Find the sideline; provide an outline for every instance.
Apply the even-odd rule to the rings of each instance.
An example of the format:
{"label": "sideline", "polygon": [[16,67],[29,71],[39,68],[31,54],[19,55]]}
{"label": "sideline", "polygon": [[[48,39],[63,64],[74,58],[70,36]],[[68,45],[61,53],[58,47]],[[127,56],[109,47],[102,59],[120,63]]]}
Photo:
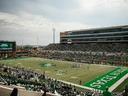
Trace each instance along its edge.
{"label": "sideline", "polygon": [[115,83],[110,87],[109,88],[108,90],[111,92],[116,88],[125,80],[128,78],[128,73],[125,75]]}

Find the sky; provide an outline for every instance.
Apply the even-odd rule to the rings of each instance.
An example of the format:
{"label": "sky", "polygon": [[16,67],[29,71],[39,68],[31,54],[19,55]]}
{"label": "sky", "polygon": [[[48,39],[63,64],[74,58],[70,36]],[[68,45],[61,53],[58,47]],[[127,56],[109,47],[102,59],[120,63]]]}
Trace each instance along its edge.
{"label": "sky", "polygon": [[53,42],[53,28],[55,28],[55,39],[56,43],[59,43],[59,36],[60,32],[62,32],[71,30],[75,30],[93,28],[105,27],[121,25],[128,25],[128,0],[0,0],[0,40],[16,41],[18,45],[48,45],[48,44]]}

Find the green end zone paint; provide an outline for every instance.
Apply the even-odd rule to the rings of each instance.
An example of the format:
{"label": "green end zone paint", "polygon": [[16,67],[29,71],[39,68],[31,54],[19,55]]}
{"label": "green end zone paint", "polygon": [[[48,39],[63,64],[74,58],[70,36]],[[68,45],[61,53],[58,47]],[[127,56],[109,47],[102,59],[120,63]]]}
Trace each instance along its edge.
{"label": "green end zone paint", "polygon": [[91,81],[84,84],[84,86],[92,88],[97,89],[102,91],[105,90],[105,89],[110,87],[124,76],[127,74],[128,74],[128,69],[123,67],[120,67],[116,68],[113,70],[99,77],[98,77],[95,79]]}

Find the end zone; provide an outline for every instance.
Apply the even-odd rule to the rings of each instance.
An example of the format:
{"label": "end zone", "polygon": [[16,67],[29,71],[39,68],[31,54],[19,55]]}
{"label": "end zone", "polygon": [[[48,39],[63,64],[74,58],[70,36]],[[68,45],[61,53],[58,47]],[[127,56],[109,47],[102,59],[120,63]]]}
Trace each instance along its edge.
{"label": "end zone", "polygon": [[84,84],[84,86],[96,89],[97,90],[103,91],[104,90],[107,88],[109,88],[110,93],[111,92],[119,85],[127,78],[128,78],[128,69],[126,68],[125,68],[120,67],[116,68],[113,70],[95,79],[91,81]]}

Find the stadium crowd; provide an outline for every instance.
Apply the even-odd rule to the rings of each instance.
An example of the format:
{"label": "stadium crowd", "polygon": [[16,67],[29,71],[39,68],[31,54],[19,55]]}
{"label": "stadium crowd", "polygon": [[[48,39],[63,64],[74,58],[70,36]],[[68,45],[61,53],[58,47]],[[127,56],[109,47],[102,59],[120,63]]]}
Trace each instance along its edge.
{"label": "stadium crowd", "polygon": [[40,57],[52,59],[57,59],[69,61],[79,62],[93,64],[106,64],[119,65],[128,66],[128,47],[126,43],[95,43],[89,43],[85,44],[51,44],[45,47],[41,50],[39,50],[31,51],[31,56],[35,56]]}
{"label": "stadium crowd", "polygon": [[[124,66],[128,66],[128,49],[126,44],[122,44],[122,46],[120,46],[112,44],[108,44],[104,46],[103,44],[98,44],[100,45],[93,43],[95,44],[80,44],[82,45],[76,44],[69,44],[65,45],[61,44],[51,44],[42,49],[39,50],[35,48],[35,49],[31,51],[31,56],[35,56],[40,57],[52,59],[58,59],[77,62],[82,62],[92,64],[114,64],[119,65],[123,64]],[[46,76],[45,71],[43,74],[36,72],[35,72],[32,70],[24,69],[26,68],[12,67],[7,66],[4,64],[0,64],[0,82],[7,85],[16,85],[24,87],[26,90],[35,91],[42,92],[40,91],[49,92],[55,94],[59,94],[63,96],[103,96],[102,93],[96,91],[80,90],[74,86],[70,85],[72,84],[67,84],[63,82],[61,82],[57,80]],[[122,94],[128,94],[127,91],[128,88],[126,87],[124,92],[116,94],[117,93],[113,93],[113,96],[128,96]]]}
{"label": "stadium crowd", "polygon": [[[44,72],[44,74],[43,74],[35,72],[32,70],[28,70],[24,68],[12,67],[7,66],[3,64],[0,64],[0,82],[2,82],[2,84],[9,85],[15,85],[23,87],[27,90],[34,91],[36,91],[41,92],[41,91],[53,93],[56,94],[61,94],[59,95],[62,96],[103,96],[102,93],[96,91],[80,90],[74,86],[70,85],[72,84],[67,84],[59,81],[55,79],[47,77]],[[114,92],[113,96],[126,96],[124,95],[118,95],[115,93]],[[124,92],[125,93],[120,93],[122,94],[126,93]],[[128,89],[128,88],[126,89],[127,91]],[[60,96],[58,95],[56,95],[58,96]]]}
{"label": "stadium crowd", "polygon": [[67,51],[86,51],[101,52],[128,52],[128,47],[127,43],[109,43],[105,42],[107,43],[91,43],[77,44],[49,44],[48,46],[44,47],[44,50],[52,50]]}
{"label": "stadium crowd", "polygon": [[3,64],[0,64],[0,82],[4,83],[2,84],[11,85],[15,85],[25,87],[26,90],[35,91],[41,92],[41,91],[53,93],[55,94],[55,93],[59,94],[63,96],[92,96],[93,92],[89,91],[84,91],[76,90],[78,89],[74,86],[64,83],[48,77],[44,74],[46,73],[42,74],[38,73],[31,70],[27,70],[23,68],[14,67],[10,67]]}
{"label": "stadium crowd", "polygon": [[123,53],[119,52],[115,53],[109,52],[100,52],[84,51],[66,51],[50,50],[43,50],[39,51],[36,52],[39,52],[35,54],[35,52],[33,52],[33,56],[44,57],[42,58],[57,59],[69,61],[79,62],[91,64],[106,64],[117,65],[121,65],[128,66],[128,53]]}

